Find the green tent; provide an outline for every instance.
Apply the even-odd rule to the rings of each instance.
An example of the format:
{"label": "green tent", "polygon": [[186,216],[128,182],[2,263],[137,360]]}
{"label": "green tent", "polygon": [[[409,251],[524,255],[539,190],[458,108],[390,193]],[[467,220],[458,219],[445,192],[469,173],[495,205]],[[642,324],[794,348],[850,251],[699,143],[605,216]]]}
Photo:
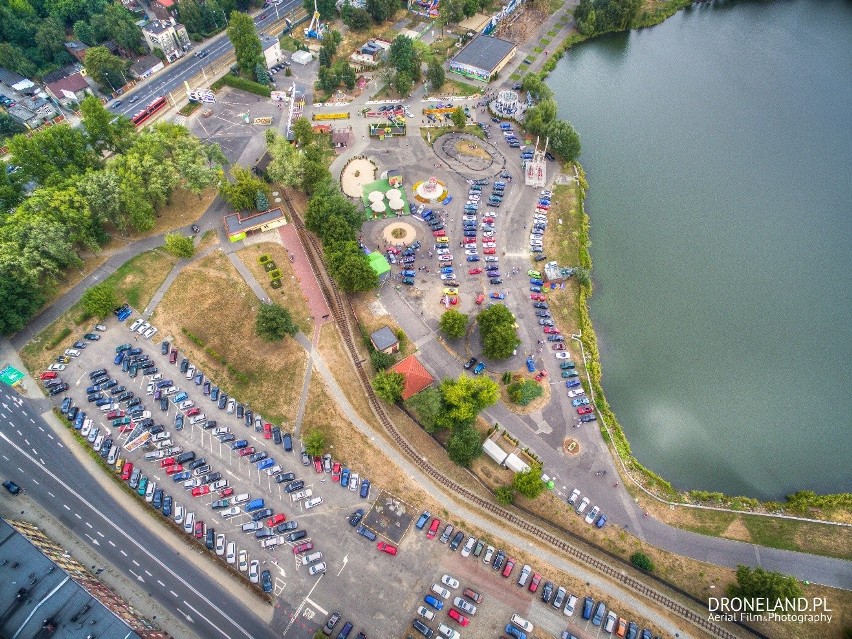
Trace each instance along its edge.
{"label": "green tent", "polygon": [[380,280],[382,280],[386,278],[390,272],[391,268],[387,259],[381,252],[373,252],[368,255],[368,260],[371,267],[378,275]]}

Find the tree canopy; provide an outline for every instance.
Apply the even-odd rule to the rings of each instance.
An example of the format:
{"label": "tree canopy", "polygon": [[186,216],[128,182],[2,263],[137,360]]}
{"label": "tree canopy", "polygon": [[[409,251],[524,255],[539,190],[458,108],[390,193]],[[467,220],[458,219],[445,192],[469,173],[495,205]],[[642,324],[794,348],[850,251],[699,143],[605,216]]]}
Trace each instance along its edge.
{"label": "tree canopy", "polygon": [[233,10],[230,17],[227,34],[233,45],[238,68],[240,72],[244,77],[253,79],[256,66],[264,63],[263,48],[259,37],[256,31],[253,19],[250,15]]}
{"label": "tree canopy", "polygon": [[439,387],[442,401],[442,410],[437,419],[438,425],[445,428],[453,428],[463,425],[473,424],[476,417],[483,409],[495,403],[499,398],[499,386],[487,376],[474,376],[462,375],[457,379],[443,379]]}
{"label": "tree canopy", "polygon": [[256,318],[256,333],[264,340],[270,342],[280,341],[285,337],[294,335],[299,330],[293,321],[290,313],[286,308],[274,303],[265,303],[261,305]]}
{"label": "tree canopy", "polygon": [[401,400],[404,387],[404,376],[397,372],[384,370],[379,372],[372,381],[372,385],[377,395],[385,401],[392,404]]}
{"label": "tree canopy", "polygon": [[519,493],[531,499],[536,497],[542,493],[546,487],[544,482],[541,477],[542,475],[542,469],[538,466],[532,466],[529,470],[516,473],[513,479],[513,488]]}
{"label": "tree canopy", "polygon": [[165,235],[164,240],[165,247],[168,252],[180,258],[189,258],[193,256],[195,250],[194,243],[192,238],[178,233],[170,233]]}
{"label": "tree canopy", "polygon": [[129,61],[114,55],[104,46],[90,47],[86,52],[85,67],[88,74],[107,92],[113,92],[126,84],[126,73],[129,67]]}
{"label": "tree canopy", "polygon": [[469,424],[465,424],[456,428],[450,437],[447,444],[447,450],[449,458],[455,463],[463,467],[469,467],[470,463],[477,457],[482,454],[482,442],[483,438],[473,426]]}
{"label": "tree canopy", "polygon": [[233,181],[223,180],[220,186],[220,194],[235,210],[249,210],[255,208],[257,192],[266,192],[270,189],[267,184],[248,169],[238,166],[233,166],[230,171]]}
{"label": "tree canopy", "polygon": [[326,446],[326,439],[324,434],[317,429],[314,428],[307,431],[304,436],[303,441],[306,453],[314,458],[320,456],[324,453]]}
{"label": "tree canopy", "polygon": [[107,317],[118,305],[118,297],[114,286],[106,281],[87,289],[82,296],[82,303],[85,310],[91,315],[101,319]]}
{"label": "tree canopy", "polygon": [[798,580],[794,577],[775,572],[767,571],[760,567],[754,568],[743,565],[738,565],[736,573],[736,584],[730,584],[728,588],[728,595],[732,597],[739,597],[752,600],[759,599],[764,599],[774,602],[779,599],[792,599],[803,596],[802,590]]}
{"label": "tree canopy", "polygon": [[468,319],[468,315],[462,313],[453,309],[449,309],[440,317],[439,325],[442,331],[451,339],[458,339],[462,337],[466,334]]}
{"label": "tree canopy", "polygon": [[515,317],[504,305],[498,304],[479,313],[476,320],[479,326],[480,337],[484,353],[488,358],[497,359],[505,359],[512,355],[520,342],[517,336]]}
{"label": "tree canopy", "polygon": [[574,18],[578,31],[586,36],[614,31],[622,31],[628,29],[635,18],[642,5],[641,0],[581,0],[574,10]]}
{"label": "tree canopy", "polygon": [[433,60],[429,62],[427,69],[427,79],[431,87],[436,90],[441,88],[445,82],[445,72],[442,64],[438,60]]}

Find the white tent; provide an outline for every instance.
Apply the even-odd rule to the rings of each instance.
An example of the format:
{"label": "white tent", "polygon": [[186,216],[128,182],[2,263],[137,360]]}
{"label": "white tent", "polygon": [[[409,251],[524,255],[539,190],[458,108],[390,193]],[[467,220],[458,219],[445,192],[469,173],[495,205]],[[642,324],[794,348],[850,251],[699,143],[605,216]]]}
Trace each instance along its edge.
{"label": "white tent", "polygon": [[292,61],[297,63],[303,65],[310,63],[313,59],[313,55],[308,51],[297,51],[292,54],[291,59]]}
{"label": "white tent", "polygon": [[391,209],[395,211],[402,210],[405,206],[404,202],[400,199],[393,199],[389,200],[388,204]]}
{"label": "white tent", "polygon": [[371,206],[371,210],[376,213],[381,213],[386,211],[386,206],[383,202],[377,201],[378,202],[374,202]]}
{"label": "white tent", "polygon": [[380,202],[384,199],[384,194],[379,191],[373,191],[368,194],[369,201],[373,203]]}
{"label": "white tent", "polygon": [[398,188],[393,188],[386,191],[386,195],[389,200],[394,200],[401,199],[401,192]]}

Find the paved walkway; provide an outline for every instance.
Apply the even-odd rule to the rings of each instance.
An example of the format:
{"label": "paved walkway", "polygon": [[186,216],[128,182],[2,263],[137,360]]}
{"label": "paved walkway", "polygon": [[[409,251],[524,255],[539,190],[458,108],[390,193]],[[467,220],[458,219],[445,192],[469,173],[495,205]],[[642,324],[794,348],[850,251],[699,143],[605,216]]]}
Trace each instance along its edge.
{"label": "paved walkway", "polygon": [[324,323],[330,320],[330,312],[322,292],[299,237],[298,232],[294,224],[290,223],[278,229],[282,243],[292,257],[291,263],[314,321],[314,325],[317,329]]}
{"label": "paved walkway", "polygon": [[219,248],[215,243],[209,247],[187,259],[179,259],[175,264],[163,282],[153,296],[151,300],[142,313],[146,319],[150,318],[181,271],[186,266],[203,258]]}

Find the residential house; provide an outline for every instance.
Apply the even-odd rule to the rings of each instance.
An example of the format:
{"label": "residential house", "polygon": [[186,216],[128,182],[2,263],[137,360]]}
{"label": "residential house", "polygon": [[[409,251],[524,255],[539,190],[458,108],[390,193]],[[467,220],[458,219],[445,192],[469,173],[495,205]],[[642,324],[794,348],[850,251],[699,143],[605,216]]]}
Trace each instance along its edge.
{"label": "residential house", "polygon": [[67,106],[72,103],[80,103],[87,94],[94,94],[86,80],[81,73],[78,72],[45,85],[45,89],[50,96],[62,105]]}
{"label": "residential house", "polygon": [[81,63],[84,63],[84,59],[88,48],[89,47],[82,42],[78,41],[69,41],[64,43],[66,50]]}
{"label": "residential house", "polygon": [[267,69],[282,62],[284,59],[281,48],[279,39],[262,33],[260,37]]}
{"label": "residential house", "polygon": [[142,30],[145,41],[152,53],[159,49],[165,55],[167,62],[173,62],[182,57],[191,46],[188,34],[184,26],[175,22],[174,18],[167,21],[163,20],[153,21],[145,26]]}
{"label": "residential house", "polygon": [[130,68],[131,74],[138,79],[144,79],[163,69],[164,68],[164,64],[161,59],[153,55],[147,55],[142,57],[132,64]]}
{"label": "residential house", "polygon": [[391,354],[399,351],[399,341],[397,336],[389,327],[385,326],[370,334],[370,339],[375,349],[386,354]]}

